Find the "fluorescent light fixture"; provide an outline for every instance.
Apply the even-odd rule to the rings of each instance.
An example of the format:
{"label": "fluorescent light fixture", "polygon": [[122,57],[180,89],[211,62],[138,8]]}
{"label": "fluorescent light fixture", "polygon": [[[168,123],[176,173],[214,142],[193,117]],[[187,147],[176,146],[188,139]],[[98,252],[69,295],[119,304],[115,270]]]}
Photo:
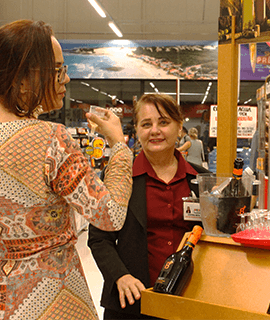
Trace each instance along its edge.
{"label": "fluorescent light fixture", "polygon": [[88,0],[89,2],[97,12],[102,18],[106,18],[106,15],[104,11],[98,3],[94,0]]}
{"label": "fluorescent light fixture", "polygon": [[[180,95],[187,96],[204,96],[204,93],[180,93]],[[172,95],[176,95],[176,92],[159,92],[162,94]],[[144,92],[144,94],[153,94],[153,92]]]}
{"label": "fluorescent light fixture", "polygon": [[82,82],[80,83],[86,86],[90,86],[90,84],[88,83]]}
{"label": "fluorescent light fixture", "polygon": [[155,85],[151,82],[149,83],[152,88],[155,88]]}
{"label": "fluorescent light fixture", "polygon": [[249,100],[248,98],[248,100],[243,103],[246,104],[252,101],[251,97]]}
{"label": "fluorescent light fixture", "polygon": [[76,100],[77,103],[82,103],[84,102],[80,100]]}
{"label": "fluorescent light fixture", "polygon": [[113,22],[109,22],[108,24],[109,26],[114,32],[118,37],[123,37],[122,33],[121,32],[116,26]]}
{"label": "fluorescent light fixture", "polygon": [[212,82],[209,82],[208,86],[205,93],[204,97],[201,103],[202,104],[204,104],[207,98],[212,85]]}

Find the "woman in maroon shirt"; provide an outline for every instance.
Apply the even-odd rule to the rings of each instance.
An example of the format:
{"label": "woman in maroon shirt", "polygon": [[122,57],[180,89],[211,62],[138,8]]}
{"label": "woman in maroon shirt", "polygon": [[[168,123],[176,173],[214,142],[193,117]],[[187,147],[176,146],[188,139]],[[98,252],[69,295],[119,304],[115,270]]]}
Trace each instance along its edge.
{"label": "woman in maroon shirt", "polygon": [[190,196],[191,188],[196,187],[189,182],[199,172],[184,160],[179,151],[175,149],[175,143],[183,122],[183,118],[179,106],[174,99],[167,95],[157,94],[143,95],[137,103],[134,110],[134,121],[136,132],[142,146],[142,151],[136,158],[133,165],[133,190],[129,205],[126,221],[121,231],[117,232],[104,232],[92,226],[89,229],[89,245],[105,280],[101,301],[101,305],[105,308],[104,319],[145,319],[149,317],[140,314],[140,303],[141,291],[148,287],[153,286],[166,258],[176,250],[184,234],[192,229],[194,223],[183,219],[183,202],[182,198]]}

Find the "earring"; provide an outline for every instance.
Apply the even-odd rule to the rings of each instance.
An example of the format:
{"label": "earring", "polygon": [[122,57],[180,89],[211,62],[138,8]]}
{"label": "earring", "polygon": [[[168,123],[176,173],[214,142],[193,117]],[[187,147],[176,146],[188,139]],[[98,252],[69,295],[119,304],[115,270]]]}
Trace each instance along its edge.
{"label": "earring", "polygon": [[16,105],[16,108],[19,114],[19,116],[25,116],[28,112],[28,110],[25,110],[20,107],[21,106]]}
{"label": "earring", "polygon": [[39,115],[43,113],[44,111],[42,105],[38,105],[31,113],[30,115],[34,118],[37,119]]}

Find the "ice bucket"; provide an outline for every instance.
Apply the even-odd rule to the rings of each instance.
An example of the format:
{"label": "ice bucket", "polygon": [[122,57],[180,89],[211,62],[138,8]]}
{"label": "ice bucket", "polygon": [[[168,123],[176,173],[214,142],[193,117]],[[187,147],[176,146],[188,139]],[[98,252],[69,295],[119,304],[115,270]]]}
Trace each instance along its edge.
{"label": "ice bucket", "polygon": [[200,211],[203,225],[206,235],[224,237],[230,237],[231,234],[235,233],[241,218],[240,214],[250,211],[250,203],[253,185],[255,182],[254,176],[246,176],[241,179],[245,188],[241,195],[242,196],[226,196],[216,191],[222,189],[222,185],[225,185],[230,182],[234,177],[226,175],[227,176],[217,175],[209,173],[206,174],[198,174],[193,182],[199,184]]}

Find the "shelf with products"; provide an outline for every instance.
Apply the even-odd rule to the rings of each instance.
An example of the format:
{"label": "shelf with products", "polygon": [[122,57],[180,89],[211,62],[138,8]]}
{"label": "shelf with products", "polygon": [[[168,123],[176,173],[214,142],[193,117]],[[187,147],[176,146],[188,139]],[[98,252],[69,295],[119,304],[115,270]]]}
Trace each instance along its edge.
{"label": "shelf with products", "polygon": [[[141,309],[142,313],[152,316],[167,319],[167,320],[174,319],[183,320],[190,319],[220,320],[239,319],[251,320],[270,319],[270,317],[267,313],[270,299],[270,290],[267,284],[270,279],[269,269],[270,257],[270,250],[246,247],[234,242],[231,238],[221,237],[214,237],[203,235],[193,251],[194,270],[191,280],[183,294],[180,296],[171,295],[154,292],[152,288],[142,291]],[[186,233],[181,243],[183,245],[190,233]]]}

